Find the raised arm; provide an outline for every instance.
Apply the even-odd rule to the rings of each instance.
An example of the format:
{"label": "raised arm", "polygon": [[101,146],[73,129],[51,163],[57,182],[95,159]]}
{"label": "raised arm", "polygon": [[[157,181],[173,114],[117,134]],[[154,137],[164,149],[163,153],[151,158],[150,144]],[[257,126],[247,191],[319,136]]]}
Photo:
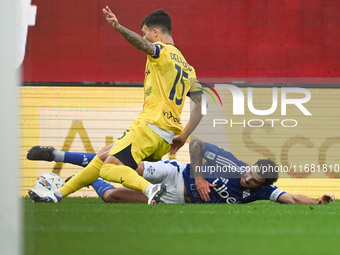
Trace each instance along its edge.
{"label": "raised arm", "polygon": [[134,32],[126,28],[119,24],[118,20],[114,14],[107,5],[102,11],[106,18],[107,22],[119,32],[120,32],[127,41],[136,48],[144,52],[149,55],[153,55],[155,51],[155,46],[151,43],[143,39],[141,36]]}
{"label": "raised arm", "polygon": [[278,199],[278,202],[288,204],[328,204],[330,201],[334,202],[335,200],[335,195],[325,194],[318,200],[314,199],[301,195],[295,195],[287,193],[283,193]]}

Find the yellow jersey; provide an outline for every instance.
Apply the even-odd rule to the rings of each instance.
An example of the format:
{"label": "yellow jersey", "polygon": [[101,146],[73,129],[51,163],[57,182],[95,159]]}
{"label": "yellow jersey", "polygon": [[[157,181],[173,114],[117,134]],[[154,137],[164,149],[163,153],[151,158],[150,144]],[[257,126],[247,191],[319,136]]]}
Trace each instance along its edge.
{"label": "yellow jersey", "polygon": [[185,100],[185,96],[190,92],[201,92],[200,87],[201,87],[196,78],[195,69],[189,65],[180,51],[177,47],[171,44],[165,44],[161,42],[155,42],[156,51],[154,56],[148,55],[145,72],[144,89],[144,102],[143,109],[139,116],[147,122],[157,126],[162,129],[173,131],[175,135],[180,135],[183,131],[183,127],[181,121],[181,115]]}

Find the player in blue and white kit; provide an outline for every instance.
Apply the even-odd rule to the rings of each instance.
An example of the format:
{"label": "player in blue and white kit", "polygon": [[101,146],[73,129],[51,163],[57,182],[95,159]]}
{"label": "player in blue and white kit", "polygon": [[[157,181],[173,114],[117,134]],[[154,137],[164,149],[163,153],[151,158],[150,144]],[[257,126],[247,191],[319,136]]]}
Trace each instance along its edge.
{"label": "player in blue and white kit", "polygon": [[[164,183],[167,187],[167,192],[162,197],[162,203],[247,203],[259,200],[270,200],[276,202],[292,204],[327,204],[335,199],[333,195],[325,194],[318,200],[312,199],[302,195],[293,195],[280,190],[273,184],[277,179],[277,174],[266,176],[259,170],[262,164],[268,164],[267,160],[263,161],[259,161],[257,165],[251,167],[239,160],[231,153],[211,144],[195,140],[190,143],[190,153],[192,164],[184,164],[175,160],[167,161],[148,162],[146,161],[142,162],[136,170],[139,174],[152,183]],[[62,162],[85,166],[96,155],[91,153],[86,153],[64,152],[56,150],[52,147],[46,147],[36,146],[31,148],[26,157],[31,160],[41,160]],[[100,178],[91,184],[96,192],[106,202],[117,203],[147,203],[147,197],[141,192],[122,187],[117,189]],[[222,169],[229,169],[229,172],[219,173],[193,173],[193,169],[198,166],[202,167],[197,169],[214,169],[211,167]],[[112,145],[104,147],[97,155],[102,159],[105,159]],[[207,161],[202,165],[203,158]]]}
{"label": "player in blue and white kit", "polygon": [[[184,169],[183,174],[186,188],[192,202],[197,203],[207,202],[212,203],[247,203],[259,200],[269,200],[277,202],[281,195],[287,193],[280,190],[273,184],[278,179],[278,172],[273,171],[262,174],[259,170],[265,166],[274,170],[276,165],[271,160],[259,160],[252,168],[242,161],[238,160],[233,154],[215,145],[195,140],[190,143],[191,169]],[[203,165],[202,162],[203,159],[207,160]]]}

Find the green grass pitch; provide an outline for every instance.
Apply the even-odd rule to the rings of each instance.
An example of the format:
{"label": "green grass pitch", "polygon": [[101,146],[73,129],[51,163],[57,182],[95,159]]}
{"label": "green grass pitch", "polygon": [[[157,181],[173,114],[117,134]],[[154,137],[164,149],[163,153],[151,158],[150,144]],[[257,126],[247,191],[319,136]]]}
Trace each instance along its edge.
{"label": "green grass pitch", "polygon": [[49,204],[33,203],[27,198],[23,198],[23,255],[46,255],[123,254],[170,254],[174,255],[185,254],[290,254],[340,254],[340,245],[339,241],[340,233],[340,200],[327,206],[305,205],[284,205],[267,201],[261,201],[244,205],[210,204],[160,205],[151,206],[142,204],[106,204],[98,198],[65,198],[60,204]]}

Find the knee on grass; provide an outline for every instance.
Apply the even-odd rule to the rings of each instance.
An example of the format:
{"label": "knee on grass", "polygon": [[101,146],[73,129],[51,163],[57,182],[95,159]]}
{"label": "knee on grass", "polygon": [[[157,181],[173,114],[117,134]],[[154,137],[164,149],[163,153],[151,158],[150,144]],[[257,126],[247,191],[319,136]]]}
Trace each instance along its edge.
{"label": "knee on grass", "polygon": [[115,189],[109,189],[111,190],[107,190],[103,195],[102,198],[104,202],[109,203],[118,203],[119,201],[119,197],[118,200],[115,196]]}

